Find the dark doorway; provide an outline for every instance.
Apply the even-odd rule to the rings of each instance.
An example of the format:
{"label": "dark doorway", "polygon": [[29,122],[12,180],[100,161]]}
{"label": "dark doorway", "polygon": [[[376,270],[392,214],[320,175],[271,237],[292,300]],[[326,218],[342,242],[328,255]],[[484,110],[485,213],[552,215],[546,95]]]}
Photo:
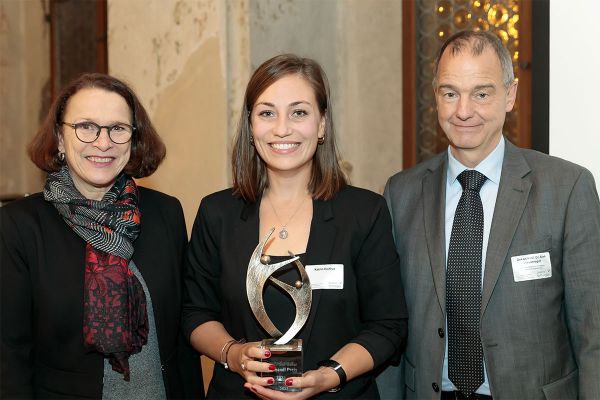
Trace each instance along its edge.
{"label": "dark doorway", "polygon": [[107,51],[107,5],[106,0],[85,1],[81,0],[50,0],[51,49],[51,90],[53,98],[63,85],[84,72],[99,72],[106,73],[108,68]]}

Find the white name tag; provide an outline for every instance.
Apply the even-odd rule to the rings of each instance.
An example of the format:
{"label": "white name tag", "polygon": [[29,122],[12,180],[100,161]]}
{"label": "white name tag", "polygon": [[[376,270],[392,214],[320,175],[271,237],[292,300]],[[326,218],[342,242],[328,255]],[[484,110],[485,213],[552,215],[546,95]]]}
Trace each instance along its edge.
{"label": "white name tag", "polygon": [[344,283],[344,275],[343,270],[344,268],[343,264],[326,264],[322,265],[306,265],[305,268],[310,280],[312,290],[319,289],[343,289]]}
{"label": "white name tag", "polygon": [[551,262],[549,252],[542,253],[536,253],[511,257],[511,261],[513,270],[514,281],[517,282],[525,281],[548,278],[552,276]]}

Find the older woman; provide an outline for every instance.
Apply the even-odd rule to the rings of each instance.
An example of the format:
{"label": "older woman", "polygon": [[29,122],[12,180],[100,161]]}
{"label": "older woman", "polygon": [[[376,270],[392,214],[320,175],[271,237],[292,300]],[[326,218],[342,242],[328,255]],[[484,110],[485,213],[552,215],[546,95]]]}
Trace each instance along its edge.
{"label": "older woman", "polygon": [[129,87],[115,78],[101,74],[85,74],[68,84],[55,100],[40,130],[29,146],[29,155],[37,166],[48,173],[43,192],[9,204],[1,209],[0,265],[1,269],[1,398],[81,398],[128,399],[199,398],[203,396],[197,355],[185,344],[179,328],[181,299],[181,263],[187,238],[182,209],[177,199],[153,190],[138,187],[133,179],[148,176],[155,171],[165,156],[165,148],[138,99]]}
{"label": "older woman", "polygon": [[[399,353],[406,336],[406,309],[400,281],[398,259],[393,242],[390,219],[384,199],[375,193],[349,186],[338,164],[328,86],[324,72],[315,61],[290,55],[280,55],[265,62],[255,71],[248,84],[232,158],[234,187],[211,195],[202,200],[194,226],[187,258],[186,297],[184,308],[184,329],[194,347],[217,362],[208,393],[209,398],[251,398],[258,396],[265,399],[344,398],[379,398],[371,370]],[[306,324],[297,336],[303,340],[305,373],[300,377],[287,377],[285,385],[302,391],[287,392],[272,390],[273,378],[260,375],[276,369],[269,361],[270,350],[259,347],[259,341],[269,336],[253,316],[246,294],[246,273],[249,260],[257,244],[275,226],[275,232],[264,248],[272,263],[289,258],[288,251],[298,255],[305,266],[329,265],[335,282],[324,281],[321,289],[313,289],[313,304]],[[268,315],[283,333],[294,319],[294,303],[272,284],[267,283],[263,298]],[[277,272],[277,279],[293,285],[298,276],[293,267]]]}

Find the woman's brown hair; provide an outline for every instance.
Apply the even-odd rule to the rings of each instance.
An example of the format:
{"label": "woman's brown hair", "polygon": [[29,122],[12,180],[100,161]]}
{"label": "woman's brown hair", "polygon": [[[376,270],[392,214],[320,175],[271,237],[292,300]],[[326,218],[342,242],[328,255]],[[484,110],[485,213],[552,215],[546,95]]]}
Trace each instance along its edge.
{"label": "woman's brown hair", "polygon": [[339,158],[336,146],[329,87],[326,75],[318,63],[312,59],[302,58],[292,54],[283,54],[271,58],[258,67],[251,77],[246,89],[240,120],[234,143],[232,155],[233,185],[234,193],[249,202],[254,202],[268,186],[268,180],[265,164],[256,151],[251,142],[252,132],[250,119],[253,107],[259,96],[271,85],[285,76],[296,74],[305,79],[313,89],[320,113],[325,119],[325,129],[324,142],[318,145],[314,155],[311,176],[308,187],[314,199],[327,200],[332,198],[347,184],[346,179],[339,165]]}
{"label": "woman's brown hair", "polygon": [[129,161],[123,170],[132,177],[139,178],[151,175],[158,167],[166,155],[166,148],[152,124],[144,108],[131,88],[123,82],[111,76],[98,73],[85,73],[68,83],[61,91],[52,104],[48,113],[39,130],[28,146],[27,150],[32,161],[41,169],[47,172],[57,172],[65,162],[58,159],[58,138],[62,133],[62,127],[63,117],[70,98],[83,88],[97,88],[118,94],[125,99],[132,113],[132,124],[135,129],[131,142],[131,152]]}

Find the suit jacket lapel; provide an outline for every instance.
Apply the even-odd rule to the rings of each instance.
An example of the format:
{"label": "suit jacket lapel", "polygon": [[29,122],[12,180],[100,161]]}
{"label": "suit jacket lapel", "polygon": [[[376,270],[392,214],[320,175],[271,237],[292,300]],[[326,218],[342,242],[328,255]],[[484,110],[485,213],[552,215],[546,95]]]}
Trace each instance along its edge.
{"label": "suit jacket lapel", "polygon": [[244,203],[239,218],[239,222],[233,231],[232,235],[229,239],[232,244],[231,248],[235,250],[231,256],[233,257],[233,265],[238,266],[239,270],[235,275],[237,281],[235,285],[226,285],[233,290],[237,290],[241,291],[240,299],[246,299],[243,304],[246,309],[245,315],[247,319],[245,323],[246,328],[255,327],[256,329],[254,333],[255,337],[264,337],[266,333],[255,322],[255,318],[247,298],[246,287],[246,280],[248,264],[254,250],[262,238],[259,238],[259,213],[261,198],[259,198],[253,203]]}
{"label": "suit jacket lapel", "polygon": [[252,254],[252,253],[262,238],[259,238],[259,211],[261,199],[259,198],[255,203],[245,203],[239,216],[240,222],[236,227],[231,238],[231,243],[235,243],[236,251],[236,257],[239,257],[239,262],[235,265],[239,265],[243,268],[244,286],[248,263]]}
{"label": "suit jacket lapel", "polygon": [[429,256],[433,279],[440,306],[443,312],[445,312],[445,195],[447,168],[447,152],[438,157],[438,162],[431,166],[428,173],[423,179],[422,187],[423,205],[423,212],[425,232]]}
{"label": "suit jacket lapel", "polygon": [[[306,265],[313,265],[327,263],[331,258],[333,243],[335,244],[336,228],[332,221],[334,217],[333,209],[331,201],[327,201],[313,200],[313,216],[311,224],[309,239],[306,252]],[[312,303],[309,317],[305,326],[300,332],[299,337],[308,342],[320,299],[322,290],[313,290],[312,295]]]}
{"label": "suit jacket lapel", "polygon": [[481,316],[484,313],[506,258],[508,250],[522,214],[526,205],[532,182],[523,178],[531,171],[520,151],[517,147],[506,141],[506,145],[501,176],[488,243],[482,297]]}

